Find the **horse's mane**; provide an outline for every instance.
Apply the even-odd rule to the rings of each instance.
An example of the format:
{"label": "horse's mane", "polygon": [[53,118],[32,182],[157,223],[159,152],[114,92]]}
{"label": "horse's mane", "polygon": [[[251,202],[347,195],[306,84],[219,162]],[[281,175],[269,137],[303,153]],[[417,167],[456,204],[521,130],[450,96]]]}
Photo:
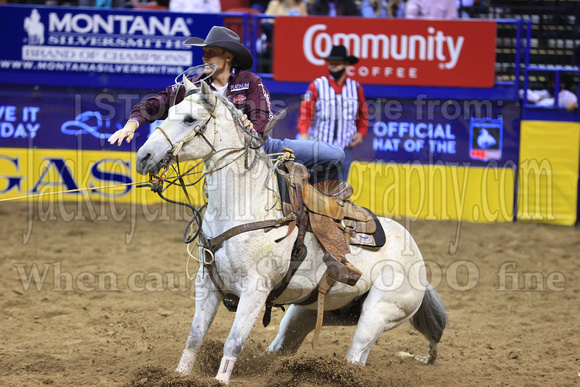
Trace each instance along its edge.
{"label": "horse's mane", "polygon": [[[268,156],[261,149],[265,139],[259,135],[255,135],[252,131],[243,126],[241,119],[243,112],[235,107],[236,106],[224,96],[215,91],[212,91],[216,98],[223,103],[223,104],[230,113],[233,119],[235,127],[242,130],[241,131],[246,149],[245,166],[247,170],[254,168],[253,167],[259,159],[263,160],[268,168],[272,169],[273,167]],[[203,94],[201,92],[198,94],[201,101],[206,104],[210,104],[210,102],[205,99]],[[253,157],[249,156],[252,152]]]}

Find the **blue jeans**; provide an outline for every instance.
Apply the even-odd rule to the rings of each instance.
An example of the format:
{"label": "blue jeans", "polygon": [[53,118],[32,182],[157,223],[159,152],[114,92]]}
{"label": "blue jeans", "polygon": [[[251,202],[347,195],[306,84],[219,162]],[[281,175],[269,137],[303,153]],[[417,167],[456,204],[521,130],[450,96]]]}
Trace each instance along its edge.
{"label": "blue jeans", "polygon": [[351,164],[352,163],[353,149],[345,148],[344,151],[345,157],[343,162],[342,165],[340,173],[340,180],[345,181],[347,181]]}
{"label": "blue jeans", "polygon": [[323,142],[311,140],[293,140],[287,139],[281,140],[272,138],[268,138],[263,146],[265,153],[281,153],[285,147],[293,150],[297,162],[303,164],[310,170],[311,175],[310,182],[314,183],[322,181],[337,179],[339,176],[345,156],[344,152],[340,147]]}

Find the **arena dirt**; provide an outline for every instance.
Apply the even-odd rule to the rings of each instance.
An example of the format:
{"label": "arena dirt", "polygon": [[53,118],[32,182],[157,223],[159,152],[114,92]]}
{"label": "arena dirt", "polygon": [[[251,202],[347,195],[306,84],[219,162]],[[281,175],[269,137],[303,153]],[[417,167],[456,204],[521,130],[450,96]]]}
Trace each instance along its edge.
{"label": "arena dirt", "polygon": [[[0,386],[94,386],[215,386],[214,378],[234,315],[222,307],[211,327],[192,376],[183,377],[174,372],[184,346],[194,311],[193,293],[185,272],[186,253],[181,239],[186,220],[174,207],[154,206],[144,211],[140,206],[78,203],[30,205],[26,203],[1,203],[0,208]],[[355,327],[324,327],[317,351],[310,347],[310,335],[295,357],[261,356],[276,334],[283,311],[274,310],[269,328],[257,323],[237,363],[231,386],[498,386],[533,386],[580,385],[579,280],[580,237],[578,228],[518,223],[492,224],[422,221],[405,222],[431,267],[432,279],[448,310],[449,322],[443,336],[436,364],[427,366],[410,359],[403,360],[395,354],[399,351],[427,354],[427,341],[407,324],[383,334],[374,346],[364,368],[344,362]],[[29,280],[35,271],[39,278]]]}

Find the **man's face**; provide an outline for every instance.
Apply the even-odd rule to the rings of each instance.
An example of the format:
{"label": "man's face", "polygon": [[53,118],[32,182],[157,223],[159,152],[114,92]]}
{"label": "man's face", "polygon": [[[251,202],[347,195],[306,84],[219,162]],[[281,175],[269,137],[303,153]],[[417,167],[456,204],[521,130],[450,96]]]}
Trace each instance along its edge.
{"label": "man's face", "polygon": [[335,72],[340,71],[344,69],[348,66],[348,62],[343,60],[329,60],[328,62],[328,66],[329,72]]}
{"label": "man's face", "polygon": [[[204,64],[212,64],[216,66],[216,73],[224,70],[228,65],[231,69],[231,65],[233,60],[233,56],[231,53],[227,52],[221,48],[207,46],[209,47],[203,47],[204,54],[203,55],[203,60]],[[206,74],[211,74],[213,70],[211,67],[205,67],[204,72]]]}

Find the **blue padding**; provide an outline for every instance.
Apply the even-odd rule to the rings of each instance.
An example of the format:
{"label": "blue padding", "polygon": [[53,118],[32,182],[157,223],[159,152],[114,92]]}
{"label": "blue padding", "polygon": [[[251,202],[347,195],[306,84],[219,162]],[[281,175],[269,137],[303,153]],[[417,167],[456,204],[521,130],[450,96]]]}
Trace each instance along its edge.
{"label": "blue padding", "polygon": [[547,121],[558,121],[575,122],[580,121],[579,116],[576,112],[572,113],[563,108],[540,107],[527,105],[525,109],[523,109],[522,114],[522,120]]}
{"label": "blue padding", "polygon": [[[410,86],[396,86],[372,85],[362,84],[366,98],[367,97],[403,99],[413,99],[420,95],[430,99],[479,100],[493,100],[514,101],[518,101],[518,90],[512,85],[498,85],[492,88],[462,88],[440,87]],[[259,74],[263,79],[266,86],[271,93],[296,94],[304,94],[308,86],[308,82],[279,82],[272,79],[271,74]]]}

